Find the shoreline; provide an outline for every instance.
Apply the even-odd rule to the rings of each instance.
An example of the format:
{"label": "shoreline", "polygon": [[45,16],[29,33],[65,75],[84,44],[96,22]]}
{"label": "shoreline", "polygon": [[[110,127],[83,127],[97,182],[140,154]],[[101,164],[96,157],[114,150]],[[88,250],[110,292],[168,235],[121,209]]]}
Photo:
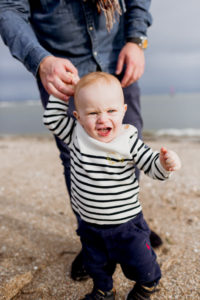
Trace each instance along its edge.
{"label": "shoreline", "polygon": [[[159,95],[141,95],[141,108],[144,124],[143,128],[144,132],[155,132],[159,135],[168,134],[168,135],[185,136],[200,136],[199,99],[200,94],[179,94],[171,95],[167,94]],[[47,129],[42,122],[43,108],[41,102],[38,100],[28,100],[25,102],[0,102],[0,134],[9,133],[19,134],[22,133],[28,134],[39,133],[46,133]]]}
{"label": "shoreline", "polygon": [[[193,133],[195,129],[183,129],[182,132],[177,133],[178,129],[171,129],[167,130],[163,129],[164,130],[151,131],[153,130],[144,130],[143,133],[143,139],[146,140],[158,141],[161,140],[166,139],[170,141],[180,141],[180,142],[185,140],[189,141],[193,141],[200,142],[200,130],[196,130],[196,134],[193,134]],[[52,134],[48,131],[45,132],[39,133],[26,133],[12,134],[6,133],[4,134],[0,133],[0,140],[7,139],[13,139],[15,140],[19,138],[29,139],[36,138],[41,139],[54,140]]]}

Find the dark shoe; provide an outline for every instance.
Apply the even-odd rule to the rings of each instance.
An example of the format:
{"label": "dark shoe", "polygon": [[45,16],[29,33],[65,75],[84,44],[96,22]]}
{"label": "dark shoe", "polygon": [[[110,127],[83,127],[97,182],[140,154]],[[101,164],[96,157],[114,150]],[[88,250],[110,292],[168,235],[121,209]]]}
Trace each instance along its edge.
{"label": "dark shoe", "polygon": [[115,293],[116,295],[115,289],[113,289],[107,292],[104,292],[98,289],[97,291],[97,289],[93,289],[92,293],[85,295],[85,298],[81,299],[84,300],[115,300]]}
{"label": "dark shoe", "polygon": [[80,251],[78,255],[77,255],[72,263],[71,270],[71,278],[76,281],[81,281],[86,280],[90,277],[85,269],[83,264],[82,251]]}
{"label": "dark shoe", "polygon": [[163,243],[163,242],[159,235],[153,231],[151,229],[150,236],[150,241],[153,248],[157,248],[161,246]]}
{"label": "dark shoe", "polygon": [[150,288],[142,286],[136,283],[132,290],[129,293],[126,299],[127,300],[150,300],[150,295],[154,293],[155,291],[155,287]]}

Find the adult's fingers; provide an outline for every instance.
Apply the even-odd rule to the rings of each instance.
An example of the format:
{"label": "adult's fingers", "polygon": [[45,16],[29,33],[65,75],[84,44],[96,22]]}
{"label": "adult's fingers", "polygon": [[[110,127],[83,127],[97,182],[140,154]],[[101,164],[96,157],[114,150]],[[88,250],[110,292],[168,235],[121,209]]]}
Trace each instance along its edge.
{"label": "adult's fingers", "polygon": [[52,83],[48,83],[48,93],[52,95],[57,98],[58,98],[64,101],[68,101],[71,95],[72,96],[73,94],[73,90],[71,86],[68,87],[67,92],[64,93],[57,89]]}
{"label": "adult's fingers", "polygon": [[142,65],[138,65],[133,62],[134,61],[129,61],[127,64],[124,76],[121,82],[122,87],[126,87],[128,86],[134,82],[138,80],[139,80],[142,75],[144,71],[144,67]]}
{"label": "adult's fingers", "polygon": [[78,75],[78,71],[76,67],[72,64],[70,60],[65,59],[65,63],[64,64],[66,71],[68,71],[76,75]]}

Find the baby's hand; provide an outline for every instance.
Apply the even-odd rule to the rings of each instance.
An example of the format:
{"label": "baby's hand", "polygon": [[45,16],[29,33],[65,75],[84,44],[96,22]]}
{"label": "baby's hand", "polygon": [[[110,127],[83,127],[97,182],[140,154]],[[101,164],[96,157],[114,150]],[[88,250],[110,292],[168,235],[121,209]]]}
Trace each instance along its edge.
{"label": "baby's hand", "polygon": [[176,153],[173,151],[165,149],[167,148],[162,147],[160,150],[160,160],[161,164],[165,170],[170,171],[175,171],[180,169],[181,167],[181,163],[180,159]]}

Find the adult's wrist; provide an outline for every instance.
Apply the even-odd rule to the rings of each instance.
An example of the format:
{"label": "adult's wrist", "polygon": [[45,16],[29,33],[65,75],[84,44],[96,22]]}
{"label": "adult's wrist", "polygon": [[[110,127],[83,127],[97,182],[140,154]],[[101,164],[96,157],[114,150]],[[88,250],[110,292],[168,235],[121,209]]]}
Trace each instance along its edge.
{"label": "adult's wrist", "polygon": [[127,38],[127,40],[125,41],[136,44],[142,49],[145,50],[147,48],[148,44],[148,40],[146,36],[141,36],[139,37],[133,37]]}

